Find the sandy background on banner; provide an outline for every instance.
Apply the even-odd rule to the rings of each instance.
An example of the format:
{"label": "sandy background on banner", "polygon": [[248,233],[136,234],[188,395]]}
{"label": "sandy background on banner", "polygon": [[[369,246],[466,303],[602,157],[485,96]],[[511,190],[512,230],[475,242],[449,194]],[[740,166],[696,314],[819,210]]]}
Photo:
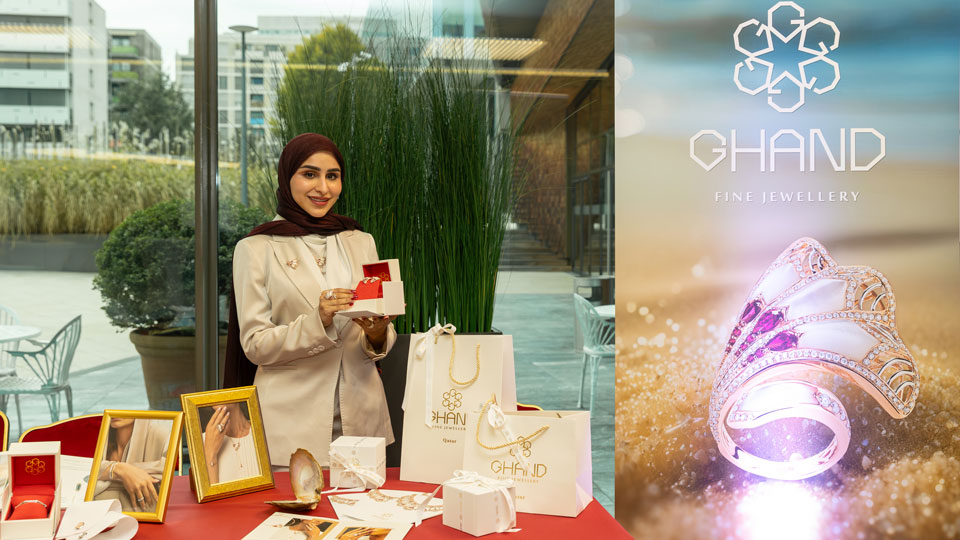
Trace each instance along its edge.
{"label": "sandy background on banner", "polygon": [[[725,342],[752,286],[777,255],[799,236],[819,239],[840,265],[871,265],[887,276],[897,297],[898,329],[917,360],[922,385],[916,409],[905,420],[893,420],[860,389],[838,378],[835,387],[853,422],[851,447],[833,470],[791,486],[810,515],[810,525],[824,537],[853,538],[886,535],[908,538],[960,537],[960,284],[957,166],[884,161],[869,173],[820,174],[791,177],[721,173],[709,178],[686,157],[686,140],[638,136],[617,140],[618,171],[644,171],[633,178],[618,174],[616,486],[616,516],[634,536],[664,538],[748,538],[764,524],[750,523],[757,497],[780,498],[786,506],[797,501],[768,490],[765,480],[741,471],[720,456],[706,420],[711,387]],[[713,201],[715,191],[859,190],[859,203],[725,204]]]}

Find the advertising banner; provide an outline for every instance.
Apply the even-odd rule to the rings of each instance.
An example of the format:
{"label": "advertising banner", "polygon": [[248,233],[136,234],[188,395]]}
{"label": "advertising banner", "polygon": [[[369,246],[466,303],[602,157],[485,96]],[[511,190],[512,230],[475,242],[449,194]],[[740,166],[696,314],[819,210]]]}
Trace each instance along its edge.
{"label": "advertising banner", "polygon": [[713,2],[621,2],[616,6],[617,260],[616,517],[634,536],[664,538],[941,538],[960,534],[960,287],[958,236],[958,58],[960,7],[954,1],[864,2],[726,0]]}

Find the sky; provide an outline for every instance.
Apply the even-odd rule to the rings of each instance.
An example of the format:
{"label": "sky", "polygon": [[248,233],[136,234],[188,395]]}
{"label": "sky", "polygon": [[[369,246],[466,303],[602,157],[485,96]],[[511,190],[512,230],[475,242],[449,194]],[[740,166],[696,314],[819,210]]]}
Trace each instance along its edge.
{"label": "sky", "polygon": [[[106,11],[106,28],[144,29],[157,41],[162,50],[164,71],[173,77],[176,52],[186,54],[188,50],[188,40],[194,36],[194,0],[94,0]],[[266,2],[259,0],[220,0],[218,4],[218,33],[225,33],[232,24],[256,25],[257,15],[340,16],[363,17],[369,4],[369,0],[273,0]]]}

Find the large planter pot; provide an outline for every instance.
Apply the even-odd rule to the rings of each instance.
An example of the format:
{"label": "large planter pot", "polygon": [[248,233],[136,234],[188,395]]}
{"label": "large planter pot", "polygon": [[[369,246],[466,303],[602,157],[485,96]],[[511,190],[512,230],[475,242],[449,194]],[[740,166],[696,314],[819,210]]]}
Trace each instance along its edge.
{"label": "large planter pot", "polygon": [[[199,388],[199,363],[196,358],[196,336],[177,336],[151,335],[138,330],[130,332],[130,339],[140,356],[145,385],[150,408],[154,410],[181,410],[180,394],[194,392]],[[226,346],[226,336],[220,336],[218,347],[219,363],[223,365]]]}

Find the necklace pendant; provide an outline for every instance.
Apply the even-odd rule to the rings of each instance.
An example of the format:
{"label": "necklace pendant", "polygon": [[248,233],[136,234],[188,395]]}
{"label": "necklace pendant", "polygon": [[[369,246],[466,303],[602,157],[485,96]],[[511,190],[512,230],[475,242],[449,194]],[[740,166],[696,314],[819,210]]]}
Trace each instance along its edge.
{"label": "necklace pendant", "polygon": [[317,265],[322,269],[324,269],[326,261],[326,257],[319,257],[317,258],[316,259]]}

